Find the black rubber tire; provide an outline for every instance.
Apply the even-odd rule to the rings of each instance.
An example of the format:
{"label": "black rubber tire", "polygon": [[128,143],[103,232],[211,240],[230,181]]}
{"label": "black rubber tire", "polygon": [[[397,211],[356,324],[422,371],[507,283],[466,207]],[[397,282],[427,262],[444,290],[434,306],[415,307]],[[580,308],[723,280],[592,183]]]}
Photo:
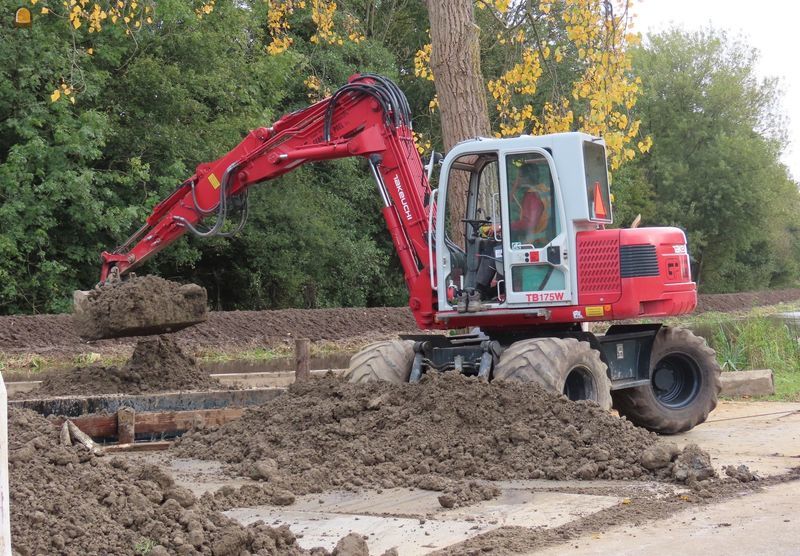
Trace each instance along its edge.
{"label": "black rubber tire", "polygon": [[[705,421],[716,406],[721,386],[721,368],[716,359],[715,353],[704,340],[685,328],[662,327],[656,336],[651,353],[651,384],[644,386],[613,391],[614,408],[635,424],[661,434],[673,434],[686,431]],[[682,382],[686,385],[674,391],[672,403],[662,401],[658,396],[665,396],[664,391],[657,391],[655,384],[658,370],[674,364],[686,366],[684,373],[692,373]]]}
{"label": "black rubber tire", "polygon": [[569,399],[594,401],[604,409],[610,410],[612,402],[610,390],[611,386],[606,364],[602,362],[599,352],[593,349],[588,342],[582,342],[572,338],[536,338],[515,342],[503,352],[494,370],[493,375],[495,381],[507,381],[536,382],[552,392],[566,395]]}
{"label": "black rubber tire", "polygon": [[414,342],[401,340],[386,340],[369,345],[351,358],[348,372],[346,377],[349,382],[360,383],[383,381],[394,383],[408,383],[414,358]]}

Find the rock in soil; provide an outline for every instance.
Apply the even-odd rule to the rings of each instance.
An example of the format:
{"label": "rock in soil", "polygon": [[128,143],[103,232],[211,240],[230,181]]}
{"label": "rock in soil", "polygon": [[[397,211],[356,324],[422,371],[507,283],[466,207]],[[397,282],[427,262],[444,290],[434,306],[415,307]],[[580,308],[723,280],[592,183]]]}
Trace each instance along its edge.
{"label": "rock in soil", "polygon": [[[11,408],[9,412],[9,447],[12,455],[10,466],[11,528],[14,554],[25,556],[39,554],[81,555],[98,554],[208,554],[297,555],[310,553],[298,547],[294,534],[285,526],[274,528],[259,522],[245,527],[199,501],[187,490],[175,486],[173,478],[157,466],[131,464],[119,458],[98,458],[81,448],[60,446],[58,429],[34,412]],[[323,549],[314,549],[313,554],[328,554]]]}
{"label": "rock in soil", "polygon": [[125,281],[101,286],[89,292],[87,299],[80,303],[76,301],[74,317],[79,335],[86,340],[165,333],[178,330],[207,320],[207,293],[205,289],[195,284],[182,285],[156,276],[131,277]]}
{"label": "rock in soil", "polygon": [[[671,476],[642,463],[641,454],[659,445],[657,436],[603,410],[593,402],[574,402],[547,392],[535,384],[488,383],[453,373],[428,375],[420,383],[397,385],[385,383],[351,384],[330,376],[291,385],[288,393],[244,414],[242,418],[214,430],[198,430],[185,435],[173,449],[176,455],[227,462],[232,472],[263,481],[299,495],[335,488],[356,489],[360,487],[386,488],[412,486],[442,492],[441,506],[453,507],[496,496],[498,491],[479,480],[522,479],[628,479]],[[667,448],[665,465],[671,469],[678,452]]]}
{"label": "rock in soil", "polygon": [[97,365],[75,368],[68,371],[53,373],[44,378],[39,389],[18,395],[16,397],[33,397],[116,393],[135,394],[152,392],[218,389],[222,388],[219,382],[200,368],[194,358],[186,355],[170,337],[165,335],[140,339],[130,359],[121,367],[113,366],[105,367]]}

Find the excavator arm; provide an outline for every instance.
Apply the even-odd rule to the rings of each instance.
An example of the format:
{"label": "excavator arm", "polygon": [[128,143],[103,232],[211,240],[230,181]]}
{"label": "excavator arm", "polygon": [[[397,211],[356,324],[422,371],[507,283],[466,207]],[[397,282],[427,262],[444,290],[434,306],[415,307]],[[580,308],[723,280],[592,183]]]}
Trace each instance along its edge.
{"label": "excavator arm", "polygon": [[[305,163],[355,156],[366,158],[384,204],[382,211],[403,269],[410,296],[410,306],[421,328],[432,328],[435,298],[429,277],[429,246],[428,213],[435,210],[430,201],[430,187],[413,139],[410,113],[407,101],[401,90],[387,78],[371,74],[360,74],[353,77],[331,96],[311,106],[283,116],[270,127],[252,130],[239,145],[217,160],[199,165],[194,175],[178,187],[171,195],[156,206],[142,227],[120,247],[102,254],[101,283],[113,275],[123,276],[188,232],[203,237],[231,235],[243,226],[247,216],[247,194],[250,186],[281,176]],[[240,221],[233,231],[225,229],[226,220],[237,212]]]}

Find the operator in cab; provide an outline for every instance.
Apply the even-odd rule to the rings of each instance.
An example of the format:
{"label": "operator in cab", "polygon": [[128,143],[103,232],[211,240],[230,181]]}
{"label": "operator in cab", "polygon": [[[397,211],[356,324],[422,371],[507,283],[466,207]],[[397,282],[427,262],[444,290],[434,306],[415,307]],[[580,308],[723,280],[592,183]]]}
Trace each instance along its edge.
{"label": "operator in cab", "polygon": [[[510,243],[529,245],[540,247],[547,244],[551,240],[552,200],[552,191],[550,186],[541,179],[538,165],[535,161],[520,160],[521,164],[516,176],[509,188]],[[468,301],[458,308],[459,311],[477,312],[484,309],[482,302],[494,300],[501,294],[493,283],[496,277],[503,275],[502,260],[502,246],[498,252],[481,252],[479,264],[476,274],[476,290],[468,297]],[[479,228],[479,236],[485,239],[493,238],[499,241],[502,237],[500,226],[487,224]]]}

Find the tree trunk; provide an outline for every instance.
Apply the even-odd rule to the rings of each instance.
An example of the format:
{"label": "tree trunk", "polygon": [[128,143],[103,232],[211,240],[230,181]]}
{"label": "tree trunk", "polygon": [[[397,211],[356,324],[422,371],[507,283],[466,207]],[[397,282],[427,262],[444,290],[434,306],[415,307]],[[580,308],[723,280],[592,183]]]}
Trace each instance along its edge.
{"label": "tree trunk", "polygon": [[[480,31],[475,22],[472,0],[426,0],[430,23],[431,43],[431,67],[439,103],[443,139],[445,151],[449,151],[455,144],[463,140],[481,136],[489,136],[490,130],[485,85],[481,71],[479,35]],[[452,240],[464,248],[464,229],[456,223],[465,217],[468,185],[463,173],[459,172],[448,184],[447,202],[452,228],[449,232]]]}
{"label": "tree trunk", "polygon": [[481,73],[479,36],[480,30],[475,23],[472,0],[427,0],[431,34],[431,64],[441,115],[443,137],[445,150],[449,150],[459,141],[479,136],[489,136],[490,130],[485,84]]}

